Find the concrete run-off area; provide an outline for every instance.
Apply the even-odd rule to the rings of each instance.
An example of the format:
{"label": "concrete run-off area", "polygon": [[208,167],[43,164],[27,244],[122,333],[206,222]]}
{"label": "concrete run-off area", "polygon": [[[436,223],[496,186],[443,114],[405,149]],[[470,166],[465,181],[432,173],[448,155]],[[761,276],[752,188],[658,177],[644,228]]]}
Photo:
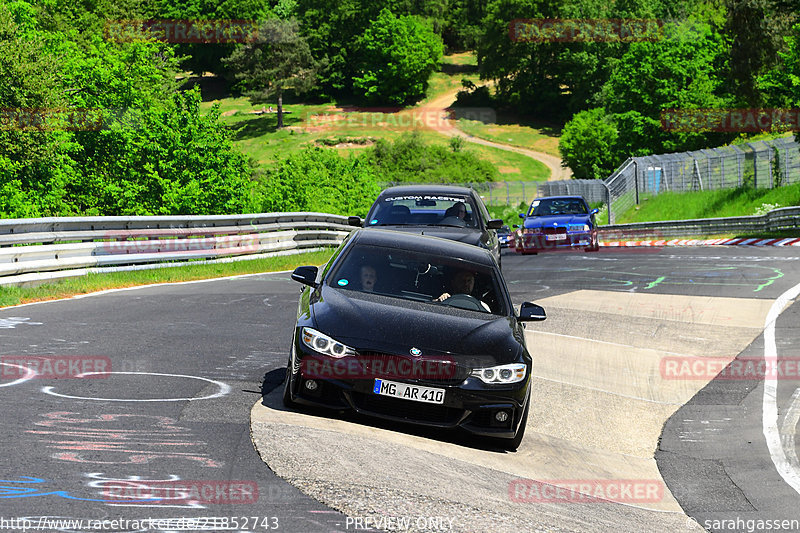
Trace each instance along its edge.
{"label": "concrete run-off area", "polygon": [[681,509],[661,478],[654,456],[663,423],[706,384],[708,379],[671,379],[663,374],[662,360],[667,357],[711,357],[732,359],[759,335],[771,302],[765,300],[582,290],[538,300],[548,311],[548,321],[527,327],[527,343],[534,358],[532,400],[526,437],[516,453],[507,453],[461,437],[349,417],[287,410],[281,405],[279,386],[254,406],[251,413],[252,438],[261,456],[274,472],[317,500],[379,529],[418,531],[547,531],[551,532],[702,531]]}

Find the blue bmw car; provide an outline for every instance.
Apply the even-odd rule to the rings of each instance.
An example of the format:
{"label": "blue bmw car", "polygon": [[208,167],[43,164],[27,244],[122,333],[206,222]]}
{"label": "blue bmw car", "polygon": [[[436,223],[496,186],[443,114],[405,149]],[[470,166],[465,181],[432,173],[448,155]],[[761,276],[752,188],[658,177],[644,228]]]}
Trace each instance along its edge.
{"label": "blue bmw car", "polygon": [[599,247],[595,215],[599,210],[590,208],[582,196],[554,196],[537,198],[532,202],[528,212],[518,215],[525,220],[516,235],[515,242],[516,251],[525,254],[533,254],[544,251],[579,249],[587,251],[597,251]]}

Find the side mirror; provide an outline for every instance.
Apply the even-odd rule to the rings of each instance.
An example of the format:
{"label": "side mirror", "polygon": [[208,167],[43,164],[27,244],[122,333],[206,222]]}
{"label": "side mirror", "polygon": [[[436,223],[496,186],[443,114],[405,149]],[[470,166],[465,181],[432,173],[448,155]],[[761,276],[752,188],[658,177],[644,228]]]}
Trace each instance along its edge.
{"label": "side mirror", "polygon": [[487,228],[490,229],[500,229],[503,225],[503,220],[499,219],[492,219],[487,222]]}
{"label": "side mirror", "polygon": [[316,288],[318,286],[316,279],[318,272],[318,267],[314,266],[300,266],[295,269],[291,275],[291,279],[306,285]]}
{"label": "side mirror", "polygon": [[348,216],[348,225],[351,226],[358,227],[362,227],[363,225],[363,221],[360,217],[356,216]]}
{"label": "side mirror", "polygon": [[546,319],[546,314],[543,307],[530,302],[523,302],[520,307],[519,320],[522,321],[541,321]]}
{"label": "side mirror", "polygon": [[518,217],[523,219],[526,218],[526,214],[524,213],[519,213]]}
{"label": "side mirror", "polygon": [[596,209],[592,209],[589,214],[592,215],[594,215],[598,213],[599,211],[599,209],[595,208]]}
{"label": "side mirror", "polygon": [[512,227],[512,228],[517,229],[521,227],[519,224],[514,224]]}

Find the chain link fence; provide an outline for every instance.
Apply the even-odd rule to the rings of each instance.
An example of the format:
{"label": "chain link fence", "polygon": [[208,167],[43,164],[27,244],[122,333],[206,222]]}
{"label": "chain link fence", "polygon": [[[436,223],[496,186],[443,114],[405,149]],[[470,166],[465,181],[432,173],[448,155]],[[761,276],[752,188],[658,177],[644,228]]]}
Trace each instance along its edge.
{"label": "chain link fence", "polygon": [[[602,202],[608,205],[608,224],[614,224],[619,215],[639,204],[642,199],[665,191],[684,192],[742,187],[769,188],[800,182],[800,145],[793,136],[696,151],[634,157],[627,160],[606,180],[592,179],[576,179],[540,182],[534,181],[508,181],[452,184],[471,187],[479,192],[488,206],[517,206],[521,203],[527,205],[535,198],[544,196],[581,195],[591,204]],[[409,183],[383,183],[384,187],[396,185],[413,185]]]}
{"label": "chain link fence", "polygon": [[645,156],[629,158],[605,181],[609,198],[608,223],[613,224],[619,215],[639,204],[642,198],[668,191],[683,192],[743,187],[772,188],[800,181],[800,146],[793,136],[769,140],[696,151]]}

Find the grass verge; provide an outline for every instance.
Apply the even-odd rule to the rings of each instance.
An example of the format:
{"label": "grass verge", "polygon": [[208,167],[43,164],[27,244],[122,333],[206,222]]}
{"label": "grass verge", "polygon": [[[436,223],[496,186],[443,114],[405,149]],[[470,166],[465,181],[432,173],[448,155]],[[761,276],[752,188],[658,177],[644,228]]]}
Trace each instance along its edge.
{"label": "grass verge", "polygon": [[760,214],[775,208],[800,205],[800,182],[771,189],[738,188],[682,193],[665,192],[657,195],[640,198],[640,205],[622,214],[617,214],[616,223],[625,223],[741,216]]}
{"label": "grass verge", "polygon": [[333,253],[333,249],[314,252],[272,257],[227,263],[201,264],[193,264],[148,270],[95,274],[43,284],[35,287],[16,287],[0,286],[0,308],[39,301],[53,300],[110,289],[121,288],[150,284],[180,282],[276,271],[291,270],[298,266],[312,264],[317,265],[326,263]]}

